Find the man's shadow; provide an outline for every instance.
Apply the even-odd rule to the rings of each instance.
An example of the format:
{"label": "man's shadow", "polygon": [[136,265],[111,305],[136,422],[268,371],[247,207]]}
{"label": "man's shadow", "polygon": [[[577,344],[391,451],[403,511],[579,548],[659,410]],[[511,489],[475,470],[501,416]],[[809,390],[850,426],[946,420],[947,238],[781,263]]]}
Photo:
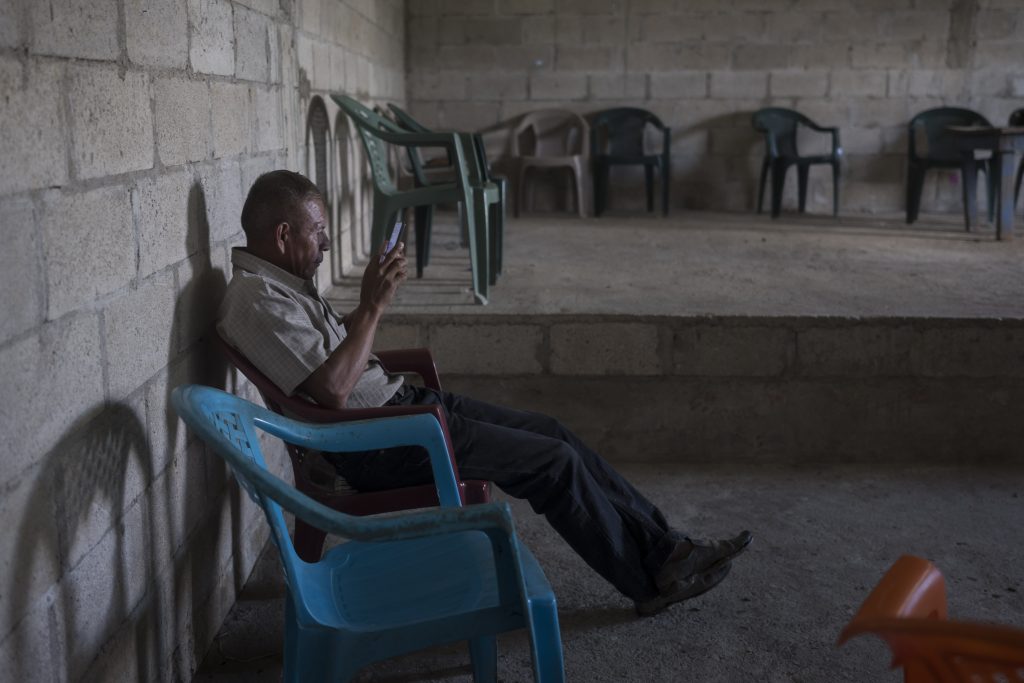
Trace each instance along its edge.
{"label": "man's shadow", "polygon": [[[194,182],[188,196],[188,223],[184,240],[189,257],[187,267],[179,269],[178,293],[170,337],[166,388],[163,409],[168,466],[160,493],[166,501],[165,533],[179,546],[173,549],[173,634],[193,639],[180,645],[173,662],[183,677],[198,666],[204,654],[199,647],[211,640],[218,621],[206,612],[220,601],[212,598],[222,571],[218,558],[226,557],[221,543],[232,542],[231,554],[234,559],[232,585],[236,589],[245,581],[241,555],[241,514],[238,488],[230,483],[225,464],[199,440],[191,436],[180,421],[171,403],[171,393],[176,387],[186,384],[200,384],[225,390],[227,365],[213,343],[216,313],[226,289],[226,278],[223,270],[214,263],[205,193],[200,183]],[[224,514],[230,515],[231,539],[223,539]],[[222,502],[225,493],[228,497],[228,511],[224,510]],[[210,502],[222,501],[212,509]]]}

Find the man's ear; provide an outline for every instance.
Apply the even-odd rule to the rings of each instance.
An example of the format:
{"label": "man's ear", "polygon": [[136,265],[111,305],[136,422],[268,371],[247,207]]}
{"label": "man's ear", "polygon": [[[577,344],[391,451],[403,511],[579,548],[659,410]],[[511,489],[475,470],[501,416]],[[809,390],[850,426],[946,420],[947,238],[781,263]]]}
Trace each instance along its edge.
{"label": "man's ear", "polygon": [[292,229],[289,223],[285,222],[281,222],[275,226],[273,235],[274,239],[274,245],[277,252],[283,254],[285,251],[287,244],[292,238]]}

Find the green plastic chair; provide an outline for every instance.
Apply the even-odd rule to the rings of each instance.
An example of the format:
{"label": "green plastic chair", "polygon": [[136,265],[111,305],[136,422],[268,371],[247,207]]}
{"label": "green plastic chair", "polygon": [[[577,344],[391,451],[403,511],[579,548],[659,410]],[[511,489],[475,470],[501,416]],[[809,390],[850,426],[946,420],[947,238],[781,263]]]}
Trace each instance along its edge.
{"label": "green plastic chair", "polygon": [[[472,133],[473,147],[485,186],[485,193],[489,210],[488,216],[490,253],[489,258],[490,285],[494,285],[502,270],[503,236],[507,203],[507,181],[505,177],[492,175],[490,169],[482,136],[477,133]],[[429,264],[430,237],[433,215],[433,205],[416,206],[417,246],[417,277],[422,277],[422,268]],[[406,151],[417,186],[427,186],[431,184],[427,169],[418,148],[408,147]],[[421,124],[404,110],[390,102],[388,106],[398,125],[411,132],[420,133],[430,133],[434,132]],[[424,249],[420,250],[420,227],[422,223],[424,232],[423,243]],[[448,173],[452,164],[449,159],[449,165],[440,168]]]}
{"label": "green plastic chair", "polygon": [[[640,165],[644,167],[646,203],[649,212],[654,210],[654,172],[658,169],[661,187],[662,215],[668,216],[671,163],[670,151],[671,141],[671,130],[653,113],[643,109],[630,107],[622,107],[600,111],[590,116],[591,132],[591,156],[594,166],[594,195],[595,215],[600,216],[608,205],[610,167],[616,165]],[[662,147],[659,153],[648,154],[644,144],[648,126],[660,132],[662,139]]]}
{"label": "green plastic chair", "polygon": [[[833,215],[838,216],[841,160],[843,152],[839,139],[839,131],[837,127],[820,126],[804,115],[791,109],[772,107],[758,110],[752,116],[753,129],[763,134],[765,142],[765,152],[760,173],[757,206],[757,212],[761,213],[768,174],[771,176],[771,215],[773,219],[778,218],[780,214],[786,172],[790,166],[797,165],[798,195],[798,206],[801,213],[805,212],[809,172],[809,166],[819,164],[831,165],[833,184]],[[797,147],[798,129],[799,125],[820,133],[828,133],[831,137],[831,151],[825,154],[807,155],[800,154]]]}
{"label": "green plastic chair", "polygon": [[995,216],[996,178],[991,159],[975,159],[965,157],[956,144],[955,139],[948,130],[948,126],[974,126],[991,127],[991,123],[982,115],[971,110],[957,107],[941,107],[923,111],[912,118],[908,126],[908,154],[906,222],[912,225],[918,218],[926,171],[932,168],[960,169],[965,216],[968,229],[975,210],[975,198],[978,170],[985,172],[988,200],[988,220],[993,221]]}
{"label": "green plastic chair", "polygon": [[[374,182],[374,192],[371,243],[375,248],[383,242],[388,228],[404,208],[445,203],[461,203],[463,228],[468,235],[474,296],[479,303],[486,304],[492,278],[488,264],[489,247],[488,210],[486,189],[476,156],[472,151],[472,135],[460,133],[411,133],[348,96],[332,93],[332,98],[356,126],[368,157]],[[445,148],[453,162],[453,178],[451,183],[436,184],[400,191],[391,173],[386,143],[407,147]]]}
{"label": "green plastic chair", "polygon": [[[529,632],[535,681],[564,682],[563,659],[555,596],[538,563],[516,536],[510,509],[505,502],[461,507],[453,469],[446,453],[442,426],[430,415],[422,414],[318,426],[293,420],[211,387],[187,385],[172,391],[172,405],[188,427],[229,464],[238,482],[263,510],[282,561],[287,585],[283,681],[348,681],[365,665],[441,643],[468,641],[474,680],[494,682],[497,677],[497,634],[523,628]],[[261,451],[261,431],[308,449],[327,451],[371,450],[416,444],[427,450],[442,507],[390,517],[353,517],[323,506],[269,472]],[[282,508],[318,527],[347,540],[328,551],[317,563],[300,560],[289,540]]]}

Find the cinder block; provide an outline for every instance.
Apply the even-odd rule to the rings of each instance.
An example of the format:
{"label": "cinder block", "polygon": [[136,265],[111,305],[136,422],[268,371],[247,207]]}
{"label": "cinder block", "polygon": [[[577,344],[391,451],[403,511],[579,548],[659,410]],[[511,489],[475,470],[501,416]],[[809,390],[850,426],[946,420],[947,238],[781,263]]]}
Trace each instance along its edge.
{"label": "cinder block", "polygon": [[[510,99],[521,100],[526,99],[528,75],[524,72],[520,74],[471,74],[467,79],[463,79],[464,88],[470,99],[479,100]],[[446,78],[442,75],[440,82],[458,79],[457,74]]]}
{"label": "cinder block", "polygon": [[823,42],[816,44],[795,44],[790,47],[790,67],[814,68],[842,69],[850,67],[850,54],[848,46],[841,44],[837,45],[832,43]]}
{"label": "cinder block", "polygon": [[0,57],[0,91],[10,95],[0,99],[0,118],[3,122],[4,134],[0,136],[0,195],[37,188],[63,185],[67,180],[67,163],[64,151],[65,137],[62,133],[60,106],[60,92],[64,69],[57,65],[32,61],[26,73],[22,65],[13,58]]}
{"label": "cinder block", "polygon": [[829,94],[832,99],[859,97],[886,97],[888,82],[888,72],[881,69],[835,69],[830,72],[830,81]]}
{"label": "cinder block", "polygon": [[602,14],[619,14],[623,12],[626,4],[625,0],[559,0],[557,7],[557,11],[561,13],[573,15]]}
{"label": "cinder block", "polygon": [[742,44],[735,47],[733,62],[736,70],[753,70],[758,71],[776,68],[787,68],[790,64],[793,47],[785,44]]}
{"label": "cinder block", "polygon": [[237,4],[240,4],[272,17],[275,16],[280,8],[279,0],[236,0]]}
{"label": "cinder block", "polygon": [[0,4],[0,48],[16,48],[22,45],[25,39],[25,23],[22,17],[23,13],[21,3],[10,0],[6,0]]}
{"label": "cinder block", "polygon": [[124,9],[126,30],[126,41],[128,56],[132,62],[142,65],[182,69],[186,65],[188,57],[188,16],[186,0],[126,0]]}
{"label": "cinder block", "polygon": [[556,69],[563,71],[621,71],[624,67],[622,47],[586,46],[559,46],[556,50]]}
{"label": "cinder block", "polygon": [[706,97],[708,92],[708,73],[701,71],[678,71],[671,73],[661,73],[651,74],[651,98],[656,99],[679,99],[702,98]]}
{"label": "cinder block", "polygon": [[158,152],[164,165],[171,166],[207,158],[210,138],[210,98],[209,87],[206,82],[173,78],[157,80],[155,84],[156,98],[156,127]]}
{"label": "cinder block", "polygon": [[[476,18],[470,17],[465,20],[465,35],[469,42],[488,45],[518,44],[522,42],[522,20],[518,18]],[[444,29],[442,25],[442,34]]]}
{"label": "cinder block", "polygon": [[48,302],[47,318],[54,319],[68,312],[87,306],[129,283],[135,273],[136,264],[129,193],[123,186],[113,186],[76,194],[48,193],[44,198],[39,224],[42,229],[46,267]]}
{"label": "cinder block", "polygon": [[485,45],[441,45],[437,53],[437,66],[442,69],[471,71],[488,70],[496,65],[493,47]]}
{"label": "cinder block", "polygon": [[248,88],[242,84],[215,82],[211,82],[210,89],[212,112],[212,134],[213,154],[215,158],[234,156],[248,152],[251,138],[251,111]]}
{"label": "cinder block", "polygon": [[647,99],[647,74],[628,73],[630,74],[593,74],[589,76],[589,93],[591,98],[601,100],[630,100],[634,101]]}
{"label": "cinder block", "polygon": [[[240,213],[248,189],[260,173],[272,170],[272,166],[266,157],[256,157],[252,161],[256,173],[248,178],[243,193],[239,163],[232,161],[223,161],[213,164],[205,165],[199,168],[199,184],[198,197],[193,205],[203,211],[206,223],[209,227],[209,238],[212,243],[219,242],[228,238],[240,231]],[[198,221],[200,217],[195,217],[189,220]]]}
{"label": "cinder block", "polygon": [[499,46],[494,48],[494,62],[501,70],[510,71],[518,69],[530,69],[535,70],[553,67],[556,48],[552,45],[543,46],[539,45],[525,45],[523,46]]}
{"label": "cinder block", "polygon": [[42,289],[42,274],[37,251],[37,227],[34,219],[32,202],[25,198],[0,199],[0,225],[4,226],[6,241],[5,247],[0,253],[0,307],[5,312],[0,318],[0,344],[40,323],[42,319],[41,293]]}
{"label": "cinder block", "polygon": [[189,195],[193,181],[191,173],[179,169],[158,177],[141,180],[133,197],[136,201],[135,211],[138,219],[139,263],[139,278],[145,278],[157,271],[186,258],[190,251],[187,241],[190,229]]}
{"label": "cinder block", "polygon": [[431,327],[428,332],[428,346],[432,351],[441,377],[450,374],[512,375],[537,374],[543,371],[539,358],[542,340],[542,330],[535,325],[513,324],[468,324],[441,324]]}
{"label": "cinder block", "polygon": [[255,123],[256,131],[256,151],[265,151],[279,149],[285,146],[283,131],[281,105],[282,92],[276,88],[268,90],[255,87],[252,91],[252,100],[256,115]]}
{"label": "cinder block", "polygon": [[700,17],[689,13],[683,14],[674,13],[672,14],[656,14],[639,16],[631,24],[632,31],[631,40],[635,42],[656,43],[668,43],[672,44],[702,41],[705,35],[704,24]]}
{"label": "cinder block", "polygon": [[828,92],[828,72],[821,70],[789,70],[787,71],[775,71],[770,74],[770,96],[775,97],[822,97]]}
{"label": "cinder block", "polygon": [[438,0],[438,7],[437,12],[443,15],[491,15],[494,10],[494,0]]}
{"label": "cinder block", "polygon": [[624,46],[626,41],[626,21],[624,16],[585,16],[580,19],[582,26],[582,38],[584,43],[590,45],[597,45]]}
{"label": "cinder block", "polygon": [[585,98],[587,93],[587,78],[585,74],[556,73],[533,73],[530,78],[530,100],[558,100],[562,101]]}
{"label": "cinder block", "polygon": [[807,378],[818,377],[845,376],[853,377],[906,376],[911,372],[910,362],[912,350],[919,341],[919,335],[910,325],[884,326],[853,324],[827,327],[813,327],[797,330],[797,352],[796,367],[799,374]]}
{"label": "cinder block", "polygon": [[656,375],[662,372],[658,342],[658,327],[650,324],[597,322],[598,323],[560,324],[552,325],[550,331],[550,368],[552,373],[558,375]]}
{"label": "cinder block", "polygon": [[228,0],[188,0],[189,18],[192,30],[189,55],[192,67],[196,72],[219,75],[235,75],[235,39],[232,6]]}
{"label": "cinder block", "polygon": [[374,351],[396,349],[420,348],[425,346],[421,327],[417,324],[389,323],[386,317],[379,327],[375,338]]}
{"label": "cinder block", "polygon": [[784,44],[817,42],[821,34],[822,15],[816,12],[776,11],[777,12],[766,13],[764,34],[767,39],[773,42]]}
{"label": "cinder block", "polygon": [[761,98],[767,96],[767,73],[763,72],[721,71],[715,71],[710,74],[710,95],[714,98]]}
{"label": "cinder block", "polygon": [[903,43],[880,43],[870,44],[858,43],[853,45],[850,55],[850,65],[855,68],[883,68],[890,67],[895,64],[904,64],[909,58],[908,49]]}
{"label": "cinder block", "polygon": [[[439,112],[438,121],[439,127],[446,130],[474,130],[494,124],[499,121],[500,104],[496,102],[463,102],[453,101],[444,103]],[[369,211],[369,202],[367,202],[367,211]]]}
{"label": "cinder block", "polygon": [[8,454],[0,463],[0,486],[20,476],[32,465],[40,462],[59,440],[68,436],[68,430],[95,415],[104,397],[98,318],[93,315],[79,315],[44,325],[36,333],[0,349],[0,367],[4,368],[8,388],[4,411],[0,412],[0,423]]}
{"label": "cinder block", "polygon": [[[735,11],[712,12],[702,15],[703,40],[712,40],[732,45],[763,41],[767,43],[775,43],[782,42],[765,33],[765,14],[760,11],[745,12]],[[704,5],[700,9],[708,9]]]}
{"label": "cinder block", "polygon": [[[64,673],[61,666],[64,661],[62,635],[59,629],[52,628],[54,624],[59,622],[62,609],[50,593],[30,602],[27,593],[19,589],[15,591],[4,591],[24,605],[24,611],[16,616],[20,619],[13,631],[4,627],[4,637],[0,644],[0,679],[10,681],[49,680],[60,680]],[[43,554],[38,546],[33,546],[28,557],[34,560],[36,554]],[[24,565],[27,561],[25,555],[15,555],[11,559]]]}
{"label": "cinder block", "polygon": [[928,8],[905,11],[894,11],[881,13],[880,25],[882,29],[882,35],[889,39],[904,41],[924,40],[938,36],[942,36],[944,43],[949,33],[950,12],[941,10],[937,8]]}
{"label": "cinder block", "polygon": [[1013,39],[1015,32],[1015,27],[1020,13],[1007,10],[989,10],[978,12],[976,19],[976,36],[979,41],[996,41]]}
{"label": "cinder block", "polygon": [[498,14],[514,15],[518,14],[529,15],[551,13],[555,8],[555,0],[498,0]]}
{"label": "cinder block", "polygon": [[277,40],[267,17],[248,9],[236,6],[234,12],[235,54],[235,76],[242,79],[264,82],[269,81],[269,43]]}
{"label": "cinder block", "polygon": [[[439,72],[426,72],[410,81],[411,94],[414,99],[462,100],[468,97],[474,99],[488,99],[500,96],[495,93],[504,91],[502,87],[495,87],[491,81],[498,77],[494,74],[472,75],[468,77],[463,72],[446,70]],[[506,87],[515,87],[511,85],[516,79],[522,81],[523,94],[520,99],[525,98],[525,75],[517,78],[505,74],[502,78],[509,82]]]}
{"label": "cinder block", "polygon": [[1024,97],[1024,77],[1017,77],[1011,76],[1010,81],[1010,95],[1015,98],[1020,98]]}
{"label": "cinder block", "polygon": [[119,55],[118,38],[118,0],[68,0],[64,2],[31,2],[32,34],[31,52],[35,54],[98,60],[115,60]]}
{"label": "cinder block", "polygon": [[781,376],[790,367],[794,353],[794,333],[787,328],[750,325],[730,325],[714,326],[697,324],[679,329],[674,333],[673,348],[673,358],[675,375],[751,377]]}
{"label": "cinder block", "polygon": [[168,271],[154,275],[140,283],[139,288],[112,302],[103,315],[107,357],[111,360],[108,367],[109,394],[115,401],[128,395],[141,386],[170,362],[173,345],[174,325],[176,302],[173,271]]}
{"label": "cinder block", "polygon": [[[7,521],[5,533],[0,536],[0,585],[17,586],[17,590],[0,591],[0,629],[6,640],[18,640],[17,633],[12,638],[8,635],[23,618],[31,615],[41,597],[60,577],[60,552],[54,514],[53,480],[59,473],[45,462],[34,465],[20,476],[4,483],[4,494],[0,499],[0,515]],[[5,680],[30,680],[33,676],[27,675],[23,677],[6,677]],[[32,647],[27,643],[20,643],[19,648],[28,651]],[[0,658],[0,674],[4,671],[4,659]]]}
{"label": "cinder block", "polygon": [[154,124],[151,107],[150,81],[146,74],[128,71],[121,76],[115,67],[71,66],[69,96],[71,111],[71,125],[74,142],[73,151],[74,166],[79,178],[93,178],[151,168],[153,164]]}
{"label": "cinder block", "polygon": [[925,376],[939,377],[1002,378],[1024,376],[1024,327],[1012,323],[1000,324],[993,323],[973,327],[957,326],[937,326],[921,330],[920,343],[912,349],[912,363],[915,371]]}

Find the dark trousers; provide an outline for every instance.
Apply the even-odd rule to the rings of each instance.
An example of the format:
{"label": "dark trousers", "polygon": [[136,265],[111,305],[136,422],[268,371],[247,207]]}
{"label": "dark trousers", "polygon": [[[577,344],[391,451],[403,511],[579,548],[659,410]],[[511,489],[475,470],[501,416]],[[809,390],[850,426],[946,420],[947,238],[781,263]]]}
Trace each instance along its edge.
{"label": "dark trousers", "polygon": [[[508,409],[447,392],[438,392],[421,387],[406,386],[391,400],[392,404],[441,404],[446,414],[460,476],[465,479],[489,480],[511,496],[528,500],[535,512],[545,515],[551,525],[593,569],[629,598],[643,601],[658,594],[653,578],[682,535],[670,528],[662,513],[617,472],[558,421],[543,414]],[[418,446],[346,455],[334,459],[336,469],[356,490],[378,490],[431,482],[432,475],[426,451]]]}

